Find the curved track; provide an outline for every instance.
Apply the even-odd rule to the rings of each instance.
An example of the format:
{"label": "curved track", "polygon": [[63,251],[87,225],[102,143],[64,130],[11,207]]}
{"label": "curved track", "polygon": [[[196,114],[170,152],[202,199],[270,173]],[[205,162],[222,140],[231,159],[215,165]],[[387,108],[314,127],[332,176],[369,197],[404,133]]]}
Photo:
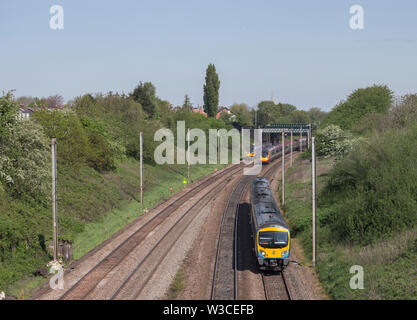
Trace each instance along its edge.
{"label": "curved track", "polygon": [[150,233],[168,217],[194,196],[195,194],[204,190],[212,185],[217,186],[241,170],[242,165],[234,165],[219,172],[211,176],[203,181],[176,200],[169,204],[156,215],[137,230],[113,250],[70,288],[58,299],[86,299],[93,291],[104,277],[123,261],[146,237]]}
{"label": "curved track", "polygon": [[[250,181],[253,179],[253,176],[244,176],[235,187],[228,200],[228,202],[223,213],[221,225],[218,239],[217,250],[212,283],[211,296],[211,300],[236,300],[238,293],[237,268],[238,266],[238,233],[239,211],[239,206]],[[263,177],[270,177],[275,169],[281,165],[281,162],[277,161],[268,168],[264,170]]]}

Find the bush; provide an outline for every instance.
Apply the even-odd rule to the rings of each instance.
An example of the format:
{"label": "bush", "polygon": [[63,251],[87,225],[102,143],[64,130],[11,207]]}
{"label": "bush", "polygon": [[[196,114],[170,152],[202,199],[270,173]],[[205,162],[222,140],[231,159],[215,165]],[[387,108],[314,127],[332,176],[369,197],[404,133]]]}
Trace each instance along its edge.
{"label": "bush", "polygon": [[57,139],[57,161],[65,165],[68,165],[74,168],[78,168],[84,164],[87,164],[98,171],[107,171],[115,169],[114,160],[116,152],[108,141],[106,128],[103,124],[90,118],[86,117],[80,119],[76,114],[71,112],[49,111],[36,111],[33,116],[36,122],[40,123],[48,137]]}
{"label": "bush", "polygon": [[386,86],[373,85],[375,86],[355,90],[352,94],[349,95],[346,101],[343,101],[332,110],[325,119],[324,124],[326,126],[330,124],[338,125],[344,130],[353,128],[365,115],[372,113],[386,113],[391,105],[393,98],[393,92]]}
{"label": "bush", "polygon": [[417,186],[415,182],[417,178],[417,148],[414,142],[417,140],[417,126],[415,125],[407,129],[399,130],[389,130],[381,134],[376,134],[361,143],[345,158],[340,161],[331,171],[328,184],[321,195],[321,199],[326,199],[323,205],[328,206],[326,221],[339,238],[351,241],[368,243],[385,236],[389,236],[401,230],[415,226],[417,222]]}
{"label": "bush", "polygon": [[342,130],[339,126],[333,125],[329,125],[323,129],[319,130],[316,135],[317,141],[317,155],[327,158],[328,157],[341,157],[347,154],[352,148],[355,142],[352,135],[348,132]]}

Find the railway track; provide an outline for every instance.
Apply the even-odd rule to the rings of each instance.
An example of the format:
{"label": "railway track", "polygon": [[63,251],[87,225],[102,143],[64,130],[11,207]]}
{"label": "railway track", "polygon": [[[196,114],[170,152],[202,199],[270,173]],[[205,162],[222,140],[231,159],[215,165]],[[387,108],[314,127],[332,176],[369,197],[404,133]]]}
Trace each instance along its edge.
{"label": "railway track", "polygon": [[[199,184],[177,199],[170,203],[157,214],[137,230],[114,249],[62,295],[59,299],[87,299],[103,278],[107,275],[125,259],[137,246],[141,244],[150,232],[151,232],[167,218],[176,211],[196,194],[204,190],[214,184],[215,186],[209,190],[213,190],[242,169],[242,165],[234,165],[213,175]],[[184,225],[178,221],[175,225],[176,227],[175,232],[178,232],[178,225]],[[181,217],[181,221],[186,221],[185,214]],[[168,237],[167,233],[160,242]],[[204,198],[211,193],[207,192]],[[113,295],[115,299],[119,295]],[[187,213],[192,210],[186,210]],[[126,280],[123,285],[126,286]],[[173,231],[174,227],[169,230]],[[195,207],[198,201],[193,207]]]}
{"label": "railway track", "polygon": [[261,276],[266,300],[292,300],[290,292],[285,279],[285,272],[282,272],[270,274],[263,272],[265,273],[261,273]]}
{"label": "railway track", "polygon": [[[219,235],[212,283],[211,296],[211,300],[236,300],[238,293],[237,268],[238,262],[238,238],[239,206],[242,201],[242,198],[249,183],[254,178],[251,176],[244,176],[235,187],[228,200],[228,202],[223,213]],[[262,176],[269,177],[276,168],[280,166],[280,162],[276,161],[270,168],[266,169]]]}
{"label": "railway track", "polygon": [[117,289],[112,296],[111,299],[118,299],[122,300],[129,299],[138,299],[151,278],[155,273],[159,264],[163,261],[166,256],[177,241],[196,217],[201,210],[212,200],[213,196],[221,191],[229,181],[226,179],[213,187],[197,202],[184,213],[181,217],[164,235],[153,247],[149,252],[150,253],[140,261],[122,284]]}

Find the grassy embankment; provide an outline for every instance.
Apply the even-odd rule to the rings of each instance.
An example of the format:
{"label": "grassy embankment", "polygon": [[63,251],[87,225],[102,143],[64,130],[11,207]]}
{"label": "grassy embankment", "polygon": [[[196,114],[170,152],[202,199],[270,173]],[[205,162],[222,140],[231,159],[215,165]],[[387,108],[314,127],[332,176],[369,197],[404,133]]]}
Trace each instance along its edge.
{"label": "grassy embankment", "polygon": [[[156,205],[184,187],[183,179],[187,174],[186,166],[156,166],[144,165],[144,208],[139,205],[139,162],[131,158],[119,162],[114,172],[101,174],[91,168],[85,167],[77,171],[61,168],[58,177],[58,211],[60,226],[60,232],[68,239],[73,239],[73,253],[74,259],[78,259],[142,214],[144,209],[149,209]],[[0,290],[19,298],[29,297],[35,288],[47,280],[40,276],[29,275],[40,267],[45,266],[50,259],[50,255],[45,247],[48,242],[40,239],[40,248],[33,248],[33,257],[28,257],[26,254],[8,264],[2,264],[2,283],[0,283]],[[47,233],[51,227],[51,214],[49,210],[39,209],[30,219],[25,215],[26,222],[36,224]],[[197,165],[191,167],[191,174],[194,181],[215,171],[225,165]],[[26,213],[30,210],[24,202],[14,200],[14,206],[21,206]],[[0,204],[0,210],[7,211],[7,205],[3,200]],[[6,200],[7,196],[1,189],[0,199]],[[15,232],[19,232],[19,227],[15,226]]]}
{"label": "grassy embankment", "polygon": [[[322,285],[331,298],[338,299],[417,299],[417,270],[416,266],[417,256],[417,228],[407,228],[365,244],[359,242],[345,241],[338,239],[332,231],[331,224],[325,221],[328,217],[329,208],[324,205],[325,199],[319,199],[326,196],[322,192],[330,178],[330,172],[335,163],[334,159],[318,159],[317,164],[317,186],[319,195],[317,216],[319,221],[317,229],[318,241],[317,273]],[[286,216],[291,228],[293,236],[301,243],[308,261],[302,262],[311,265],[312,248],[311,239],[312,235],[311,220],[311,164],[309,160],[299,158],[288,172],[286,180],[287,188],[287,195],[285,208]],[[364,270],[364,290],[352,290],[349,285],[352,275],[349,271],[353,265],[361,265]]]}

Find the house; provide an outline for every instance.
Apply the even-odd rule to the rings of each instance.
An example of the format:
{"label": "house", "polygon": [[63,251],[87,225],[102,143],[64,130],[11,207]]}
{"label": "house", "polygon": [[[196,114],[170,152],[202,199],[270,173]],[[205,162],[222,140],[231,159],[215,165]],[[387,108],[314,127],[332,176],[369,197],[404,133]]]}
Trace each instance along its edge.
{"label": "house", "polygon": [[34,111],[33,109],[25,107],[24,104],[21,104],[19,108],[19,119],[23,120],[28,119],[31,117]]}
{"label": "house", "polygon": [[197,108],[193,108],[192,112],[194,113],[198,113],[203,115],[207,117],[207,112],[206,114],[203,110],[203,106],[202,108],[201,106]]}
{"label": "house", "polygon": [[231,112],[229,108],[221,106],[219,106],[218,109],[218,113],[216,115],[216,119],[219,119],[223,113],[224,114],[230,115],[233,121],[236,116]]}

